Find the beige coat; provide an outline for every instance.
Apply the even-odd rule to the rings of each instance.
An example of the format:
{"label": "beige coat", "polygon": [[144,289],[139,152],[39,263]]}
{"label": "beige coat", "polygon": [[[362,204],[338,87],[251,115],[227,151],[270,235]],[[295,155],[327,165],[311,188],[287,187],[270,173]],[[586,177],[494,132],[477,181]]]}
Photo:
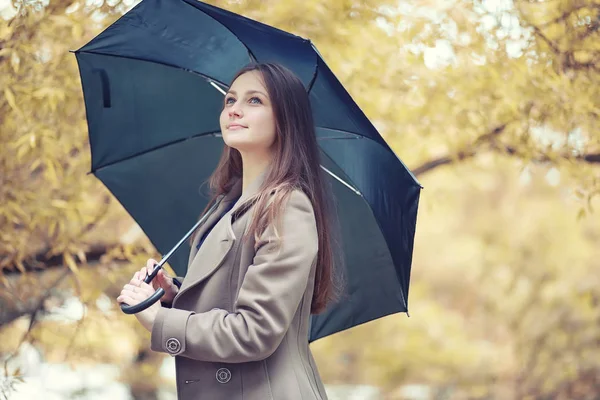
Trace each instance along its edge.
{"label": "beige coat", "polygon": [[225,197],[217,209],[200,228],[190,254],[188,272],[171,308],[161,307],[152,330],[151,349],[175,356],[178,400],[323,400],[327,397],[308,344],[309,320],[318,245],[315,219],[312,206],[307,196],[299,191],[293,192],[284,210],[280,235],[283,241],[281,248],[276,248],[274,231],[271,227],[262,235],[256,248],[252,236],[246,241],[240,240],[249,224],[251,209],[232,221],[232,215],[243,201],[256,193],[262,181],[261,177],[250,185],[231,211],[218,221],[196,254],[197,241],[232,201],[240,195],[241,188],[239,184]]}

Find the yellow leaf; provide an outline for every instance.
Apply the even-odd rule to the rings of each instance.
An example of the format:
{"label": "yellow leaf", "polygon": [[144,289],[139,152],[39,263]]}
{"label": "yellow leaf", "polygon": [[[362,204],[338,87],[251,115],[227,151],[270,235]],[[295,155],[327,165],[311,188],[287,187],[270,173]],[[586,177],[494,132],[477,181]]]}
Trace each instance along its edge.
{"label": "yellow leaf", "polygon": [[28,146],[22,146],[18,148],[17,153],[17,159],[20,163],[22,161],[24,156],[25,156],[30,149]]}
{"label": "yellow leaf", "polygon": [[70,253],[63,253],[63,257],[64,261],[67,266],[75,275],[79,275],[79,270],[77,265],[73,257]]}
{"label": "yellow leaf", "polygon": [[13,50],[12,54],[11,55],[11,67],[12,67],[14,72],[17,73],[19,72],[20,60],[17,51]]}
{"label": "yellow leaf", "polygon": [[51,220],[49,223],[48,229],[48,233],[50,237],[54,237],[55,234],[57,229],[57,224],[58,226],[57,220]]}
{"label": "yellow leaf", "polygon": [[13,30],[12,27],[5,23],[6,24],[0,24],[0,40],[4,40],[9,38],[9,37],[12,33]]}
{"label": "yellow leaf", "polygon": [[22,260],[17,259],[16,261],[15,259],[15,263],[17,267],[21,273],[25,273],[26,271],[23,263]]}
{"label": "yellow leaf", "polygon": [[32,93],[32,97],[37,98],[35,99],[40,99],[48,95],[50,90],[50,89],[46,87],[42,87],[42,88],[36,90]]}
{"label": "yellow leaf", "polygon": [[15,97],[13,93],[9,88],[5,88],[4,90],[4,94],[7,101],[11,108],[15,111],[19,113],[21,112],[16,103]]}
{"label": "yellow leaf", "polygon": [[32,164],[30,166],[30,171],[32,172],[36,169],[38,168],[41,163],[41,159],[37,158],[32,162]]}
{"label": "yellow leaf", "polygon": [[66,27],[72,24],[73,22],[69,17],[61,15],[53,15],[49,17],[54,23],[55,23],[57,27]]}
{"label": "yellow leaf", "polygon": [[17,202],[11,201],[12,202],[8,202],[8,206],[15,215],[17,215],[22,218],[25,219],[29,216],[20,206]]}
{"label": "yellow leaf", "polygon": [[58,183],[58,179],[57,175],[56,170],[52,161],[50,160],[49,159],[47,163],[46,161],[46,174],[48,178],[53,184],[57,184]]}
{"label": "yellow leaf", "polygon": [[68,204],[66,201],[59,199],[55,199],[51,201],[52,206],[62,209],[66,209],[68,208]]}
{"label": "yellow leaf", "polygon": [[26,143],[29,138],[27,135],[22,135],[12,144],[13,148],[18,148],[22,146]]}
{"label": "yellow leaf", "polygon": [[72,27],[72,33],[73,37],[77,40],[80,40],[82,37],[83,33],[83,29],[81,25],[82,24],[74,24]]}

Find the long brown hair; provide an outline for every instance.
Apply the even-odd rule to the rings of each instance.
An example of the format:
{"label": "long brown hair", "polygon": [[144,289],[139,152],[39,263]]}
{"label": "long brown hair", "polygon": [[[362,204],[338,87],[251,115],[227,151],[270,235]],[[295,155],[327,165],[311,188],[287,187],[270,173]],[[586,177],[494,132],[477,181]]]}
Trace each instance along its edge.
{"label": "long brown hair", "polygon": [[[300,189],[307,195],[313,205],[318,235],[318,249],[314,292],[311,307],[312,314],[322,312],[331,301],[338,299],[341,289],[341,281],[335,280],[334,266],[337,253],[334,249],[337,242],[333,231],[336,225],[331,192],[324,178],[320,166],[320,158],[313,117],[308,94],[302,82],[293,72],[278,64],[266,63],[251,63],[237,73],[232,82],[243,74],[252,71],[258,71],[261,75],[271,102],[275,119],[276,133],[274,157],[258,194],[250,199],[254,204],[253,218],[246,233],[258,238],[271,223],[276,227],[286,201],[293,190]],[[226,144],[219,163],[210,178],[209,183],[214,198],[230,191],[234,182],[242,177],[242,161],[240,153]]]}

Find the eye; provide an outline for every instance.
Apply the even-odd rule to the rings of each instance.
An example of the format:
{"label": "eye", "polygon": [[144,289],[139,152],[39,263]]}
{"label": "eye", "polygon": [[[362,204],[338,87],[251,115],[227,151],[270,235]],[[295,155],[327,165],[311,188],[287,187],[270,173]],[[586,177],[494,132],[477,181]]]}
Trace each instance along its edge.
{"label": "eye", "polygon": [[224,102],[225,102],[226,105],[232,104],[236,101],[235,100],[232,96],[230,96],[226,98]]}
{"label": "eye", "polygon": [[249,102],[253,104],[262,104],[262,100],[260,98],[256,97],[253,97],[249,99]]}

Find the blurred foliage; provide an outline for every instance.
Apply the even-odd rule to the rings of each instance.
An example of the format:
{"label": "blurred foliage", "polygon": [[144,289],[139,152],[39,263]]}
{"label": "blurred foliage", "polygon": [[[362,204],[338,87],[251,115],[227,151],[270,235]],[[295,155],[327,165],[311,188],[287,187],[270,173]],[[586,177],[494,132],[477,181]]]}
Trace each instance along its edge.
{"label": "blurred foliage", "polygon": [[[488,160],[479,159],[437,172],[428,178],[421,207],[410,295],[410,317],[396,315],[372,322],[313,344],[318,364],[330,381],[373,382],[394,391],[398,382],[426,383],[454,393],[458,398],[539,399],[594,399],[598,389],[599,358],[600,323],[599,264],[600,217],[596,214],[577,220],[578,199],[565,183],[549,183],[547,167],[530,167],[523,169],[504,159],[493,160],[494,173],[490,174]],[[581,393],[576,387],[590,385]]]}
{"label": "blurred foliage", "polygon": [[[417,233],[410,300],[412,318],[395,315],[341,333],[312,345],[326,382],[372,383],[385,388],[392,398],[401,397],[396,390],[401,383],[421,383],[452,391],[454,398],[589,398],[600,390],[598,278],[600,222],[593,209],[600,186],[599,80],[600,66],[600,5],[590,0],[534,1],[431,0],[398,2],[388,0],[297,0],[281,1],[211,1],[211,3],[311,39],[348,91],[425,186]],[[123,375],[136,391],[147,392],[148,377],[156,377],[160,357],[147,352],[147,339],[132,319],[98,304],[114,296],[135,268],[156,252],[128,215],[94,177],[88,174],[90,164],[85,113],[75,57],[67,51],[80,47],[133,5],[119,0],[91,2],[52,0],[16,2],[0,11],[0,131],[0,313],[0,352],[8,356],[23,340],[38,345],[49,361],[122,363],[124,372],[135,362],[138,375]],[[74,294],[84,304],[85,316],[75,324],[50,318]]]}

